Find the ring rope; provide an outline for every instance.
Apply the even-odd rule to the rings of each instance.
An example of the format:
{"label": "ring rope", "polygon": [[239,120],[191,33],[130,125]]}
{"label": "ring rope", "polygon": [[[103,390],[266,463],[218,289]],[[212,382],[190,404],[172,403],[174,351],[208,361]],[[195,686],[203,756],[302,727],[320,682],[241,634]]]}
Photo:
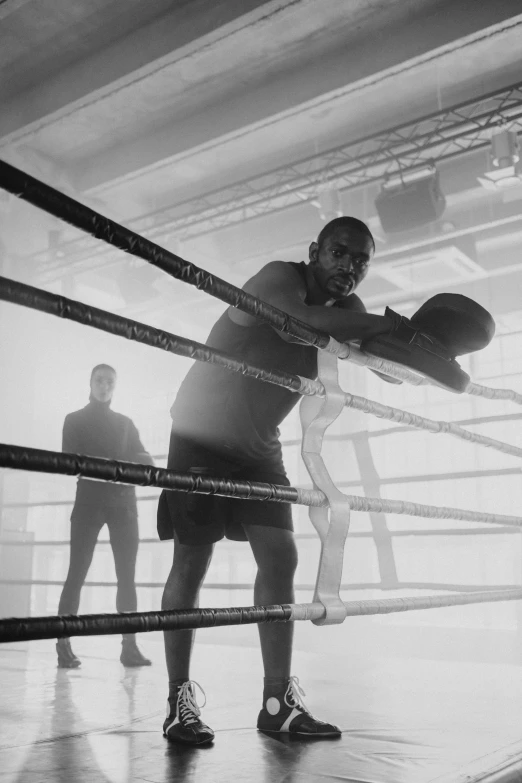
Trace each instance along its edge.
{"label": "ring rope", "polygon": [[[83,477],[138,486],[153,486],[171,490],[223,496],[227,497],[282,502],[318,507],[327,505],[327,499],[321,490],[296,488],[265,483],[206,477],[200,475],[178,473],[167,469],[96,457],[56,452],[0,443],[0,467],[30,471]],[[456,508],[425,505],[406,501],[346,495],[351,510],[366,512],[371,511],[404,515],[433,519],[450,519],[516,527],[522,527],[522,517],[471,511]]]}
{"label": "ring rope", "polygon": [[472,395],[494,400],[505,400],[513,402],[519,405],[522,405],[522,395],[513,390],[505,389],[501,389],[489,387],[470,382],[466,388],[466,392]]}
{"label": "ring rope", "polygon": [[303,381],[314,382],[283,371],[274,371],[260,368],[238,359],[225,352],[165,331],[85,304],[77,301],[0,276],[0,299],[9,302],[34,309],[118,336],[188,358],[215,364],[231,371],[281,386],[302,394],[313,393]]}
{"label": "ring rope", "polygon": [[382,404],[360,396],[345,393],[345,405],[362,412],[396,423],[403,424],[435,434],[448,434],[474,444],[482,445],[513,456],[522,457],[522,448],[470,431],[456,424],[440,420],[434,420],[396,408]]}
{"label": "ring rope", "polygon": [[[345,602],[346,616],[363,616],[448,607],[452,606],[494,602],[509,600],[522,600],[522,588],[506,590],[494,590],[466,593],[459,593],[440,596],[436,595],[428,596],[382,599],[375,599]],[[321,604],[304,604],[292,605],[292,621],[321,619],[322,615]]]}
{"label": "ring rope", "polygon": [[250,481],[215,478],[192,473],[181,473],[153,466],[98,457],[51,451],[0,443],[0,467],[37,472],[74,476],[136,486],[146,486],[194,493],[218,495],[246,499],[296,503],[307,505],[319,505],[326,502],[323,493],[312,490],[302,490],[290,487]]}
{"label": "ring rope", "polygon": [[[397,591],[406,589],[472,592],[474,593],[484,591],[485,584],[467,584],[400,581],[391,585],[380,582],[346,583],[340,585],[340,591],[360,591],[364,590]],[[63,586],[63,579],[10,579],[0,578],[0,585],[49,586]],[[254,589],[255,583],[227,583],[221,582],[211,583],[203,582],[202,589],[231,591],[238,590],[244,591]],[[117,587],[118,582],[102,581],[84,581],[84,587]],[[165,582],[138,582],[134,583],[137,588],[152,589],[164,589]],[[497,590],[520,589],[517,584],[495,584],[486,586],[489,591]],[[298,592],[312,592],[316,586],[309,584],[294,584],[294,590]]]}
{"label": "ring rope", "polygon": [[[354,363],[386,374],[413,385],[433,385],[455,393],[455,390],[431,380],[402,365],[381,358],[375,357],[362,351],[355,343],[346,343],[341,345],[344,349],[341,359],[346,359]],[[464,393],[492,400],[507,400],[522,406],[522,394],[513,390],[488,387],[470,381],[465,388]]]}
{"label": "ring rope", "polygon": [[[12,618],[0,619],[0,643],[79,636],[102,635],[202,628],[270,622],[317,621],[325,616],[325,607],[319,603],[304,603],[246,607],[179,610],[152,612],[137,612],[54,617]],[[364,616],[471,604],[518,600],[522,599],[522,588],[504,590],[490,590],[481,592],[401,598],[362,600],[345,602],[346,616]]]}
{"label": "ring rope", "polygon": [[503,525],[515,527],[522,527],[522,518],[514,516],[472,511],[451,507],[445,507],[414,503],[409,501],[362,497],[362,496],[347,495],[352,511],[384,513],[414,516],[430,519],[451,519],[461,521],[478,522],[486,524]]}
{"label": "ring rope", "polygon": [[[5,162],[0,160],[0,187],[77,228],[117,248],[140,258],[179,280],[188,283],[229,304],[272,325],[277,329],[337,356],[380,371],[399,379],[415,385],[432,384],[430,380],[407,368],[364,353],[352,344],[340,343],[325,333],[310,326],[198,267],[140,235],[100,214],[79,202]],[[507,399],[522,406],[522,395],[512,390],[494,389],[470,382],[465,391],[489,399]]]}
{"label": "ring rope", "polygon": [[[223,352],[200,343],[82,303],[60,295],[55,294],[0,276],[0,299],[24,306],[66,319],[185,357],[215,364],[228,370],[280,386],[305,396],[325,396],[325,389],[321,380],[314,380],[284,372],[259,368]],[[435,421],[345,392],[346,406],[397,423],[403,423],[435,433],[447,433],[476,444],[483,445],[514,456],[522,457],[522,449],[469,431],[456,425],[442,421]],[[508,390],[496,390],[509,396],[514,401],[515,392]],[[343,345],[350,351],[356,350],[354,345]],[[374,359],[360,353],[364,359]],[[377,363],[384,361],[376,358]]]}
{"label": "ring rope", "polygon": [[[252,297],[186,262],[136,234],[109,220],[9,165],[0,161],[0,174],[2,186],[19,196],[63,219],[105,241],[156,265],[173,276],[191,283],[223,300],[271,323],[281,330],[323,349],[336,358],[349,358],[353,361],[371,367],[374,357],[368,357],[357,349],[351,352],[351,346],[345,346],[278,310]],[[473,513],[474,520],[491,522],[501,515],[484,515],[460,510],[423,506],[402,501],[382,501],[377,499],[343,496],[344,511],[349,507],[368,511],[377,500],[380,511],[387,507],[396,508],[390,513],[412,513],[418,516],[428,515],[432,517],[444,514],[443,518],[458,512],[460,520]],[[496,390],[469,383],[475,395],[498,399],[499,392],[503,399],[510,399],[522,405],[522,396],[511,390]],[[397,378],[397,365],[378,359],[376,368]],[[409,377],[404,379],[419,385],[430,381],[423,377],[411,372],[406,368]],[[244,482],[249,497],[253,497],[256,491],[262,491],[259,486],[254,488],[254,483]],[[276,491],[284,489],[273,486],[270,499],[282,500]],[[320,492],[305,490],[309,501],[315,500]],[[321,460],[322,477],[326,475],[331,483],[319,453],[314,455]],[[335,526],[330,522],[327,535],[323,529],[322,543]],[[221,355],[226,366],[228,359],[237,362],[233,357]],[[321,606],[321,619],[325,613],[328,622],[328,610]],[[234,493],[237,497],[237,490],[246,489],[235,486]],[[346,522],[344,539],[349,530]],[[325,390],[327,405],[329,393]],[[20,189],[21,181],[25,186]],[[230,301],[231,294],[234,301]]]}
{"label": "ring rope", "polygon": [[[499,527],[454,528],[410,529],[390,530],[388,534],[392,537],[470,536],[485,535],[501,535],[518,534],[518,530],[514,527],[497,526]],[[70,545],[70,539],[49,539],[21,540],[0,538],[0,546],[29,547],[39,548],[44,547],[61,547]],[[373,531],[352,531],[349,539],[360,538],[375,538]],[[293,537],[297,540],[317,540],[316,533],[296,533]],[[164,542],[157,537],[153,538],[139,538],[139,544],[160,544]],[[110,545],[110,539],[99,539],[96,544],[100,546]]]}
{"label": "ring rope", "polygon": [[88,207],[0,159],[0,187],[84,232],[155,266],[171,276],[195,287],[251,315],[270,323],[274,327],[321,349],[326,348],[330,339],[328,335],[308,325],[183,259],[142,236],[98,213]]}

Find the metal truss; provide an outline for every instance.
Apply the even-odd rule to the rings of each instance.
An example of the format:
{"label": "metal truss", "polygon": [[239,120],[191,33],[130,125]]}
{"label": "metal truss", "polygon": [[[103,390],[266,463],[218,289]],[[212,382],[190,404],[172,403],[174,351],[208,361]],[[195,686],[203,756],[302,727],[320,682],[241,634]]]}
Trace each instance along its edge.
{"label": "metal truss", "polygon": [[[241,181],[187,201],[178,203],[133,220],[128,225],[131,229],[157,241],[176,238],[180,240],[211,232],[264,215],[276,212],[317,197],[319,187],[326,184],[342,191],[350,190],[429,163],[443,161],[489,145],[492,131],[506,124],[514,130],[522,129],[522,82],[501,90],[440,111],[406,124],[388,129],[376,134],[276,169],[262,175]],[[66,260],[65,265],[69,268],[76,263],[100,255],[106,260],[111,253],[88,237],[62,244],[59,248]],[[33,255],[34,260],[46,261],[47,274],[64,267],[63,262],[49,266],[49,252]]]}

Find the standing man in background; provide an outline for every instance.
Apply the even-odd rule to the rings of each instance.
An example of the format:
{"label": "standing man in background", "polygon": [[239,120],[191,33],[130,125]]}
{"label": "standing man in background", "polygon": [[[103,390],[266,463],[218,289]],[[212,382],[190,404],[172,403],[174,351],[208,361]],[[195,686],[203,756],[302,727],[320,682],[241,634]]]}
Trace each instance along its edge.
{"label": "standing man in background", "polygon": [[[58,614],[78,614],[81,591],[91,564],[98,536],[103,526],[107,524],[114,558],[117,581],[116,607],[118,612],[132,612],[137,610],[137,597],[135,583],[135,569],[139,540],[135,487],[79,478],[75,501],[71,516],[71,541],[69,569],[59,603]],[[63,429],[62,451],[66,452],[154,465],[153,460],[141,442],[138,431],[131,419],[111,410],[110,406],[116,382],[116,371],[109,365],[99,364],[91,371],[89,403],[85,407],[66,416]],[[120,659],[125,667],[147,666],[152,663],[139,651],[134,634],[124,634]],[[69,637],[57,640],[58,668],[76,668],[82,664],[72,650]]]}

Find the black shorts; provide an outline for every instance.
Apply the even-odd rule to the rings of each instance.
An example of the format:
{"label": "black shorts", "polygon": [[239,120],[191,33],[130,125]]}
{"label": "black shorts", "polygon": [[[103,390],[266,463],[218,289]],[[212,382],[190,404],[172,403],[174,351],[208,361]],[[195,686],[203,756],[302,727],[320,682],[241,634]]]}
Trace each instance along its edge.
{"label": "black shorts", "polygon": [[[293,531],[291,504],[285,503],[238,499],[210,495],[164,490],[160,495],[157,517],[158,537],[163,540],[177,538],[181,544],[200,545],[214,543],[225,537],[234,541],[247,541],[244,525],[260,525]],[[226,454],[211,450],[173,433],[170,441],[168,468],[174,471],[185,473],[198,471],[211,477],[262,482],[290,486],[282,460],[280,456],[256,462],[242,460],[237,452]]]}

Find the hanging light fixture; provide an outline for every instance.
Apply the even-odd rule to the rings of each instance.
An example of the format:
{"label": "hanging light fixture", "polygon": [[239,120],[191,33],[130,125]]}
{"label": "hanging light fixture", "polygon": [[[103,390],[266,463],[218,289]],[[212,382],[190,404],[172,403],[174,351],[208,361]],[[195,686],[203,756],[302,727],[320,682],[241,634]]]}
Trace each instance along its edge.
{"label": "hanging light fixture", "polygon": [[512,130],[503,129],[492,136],[489,154],[489,169],[477,179],[483,187],[489,190],[497,190],[522,184],[522,168],[520,164],[520,149],[517,132]]}

